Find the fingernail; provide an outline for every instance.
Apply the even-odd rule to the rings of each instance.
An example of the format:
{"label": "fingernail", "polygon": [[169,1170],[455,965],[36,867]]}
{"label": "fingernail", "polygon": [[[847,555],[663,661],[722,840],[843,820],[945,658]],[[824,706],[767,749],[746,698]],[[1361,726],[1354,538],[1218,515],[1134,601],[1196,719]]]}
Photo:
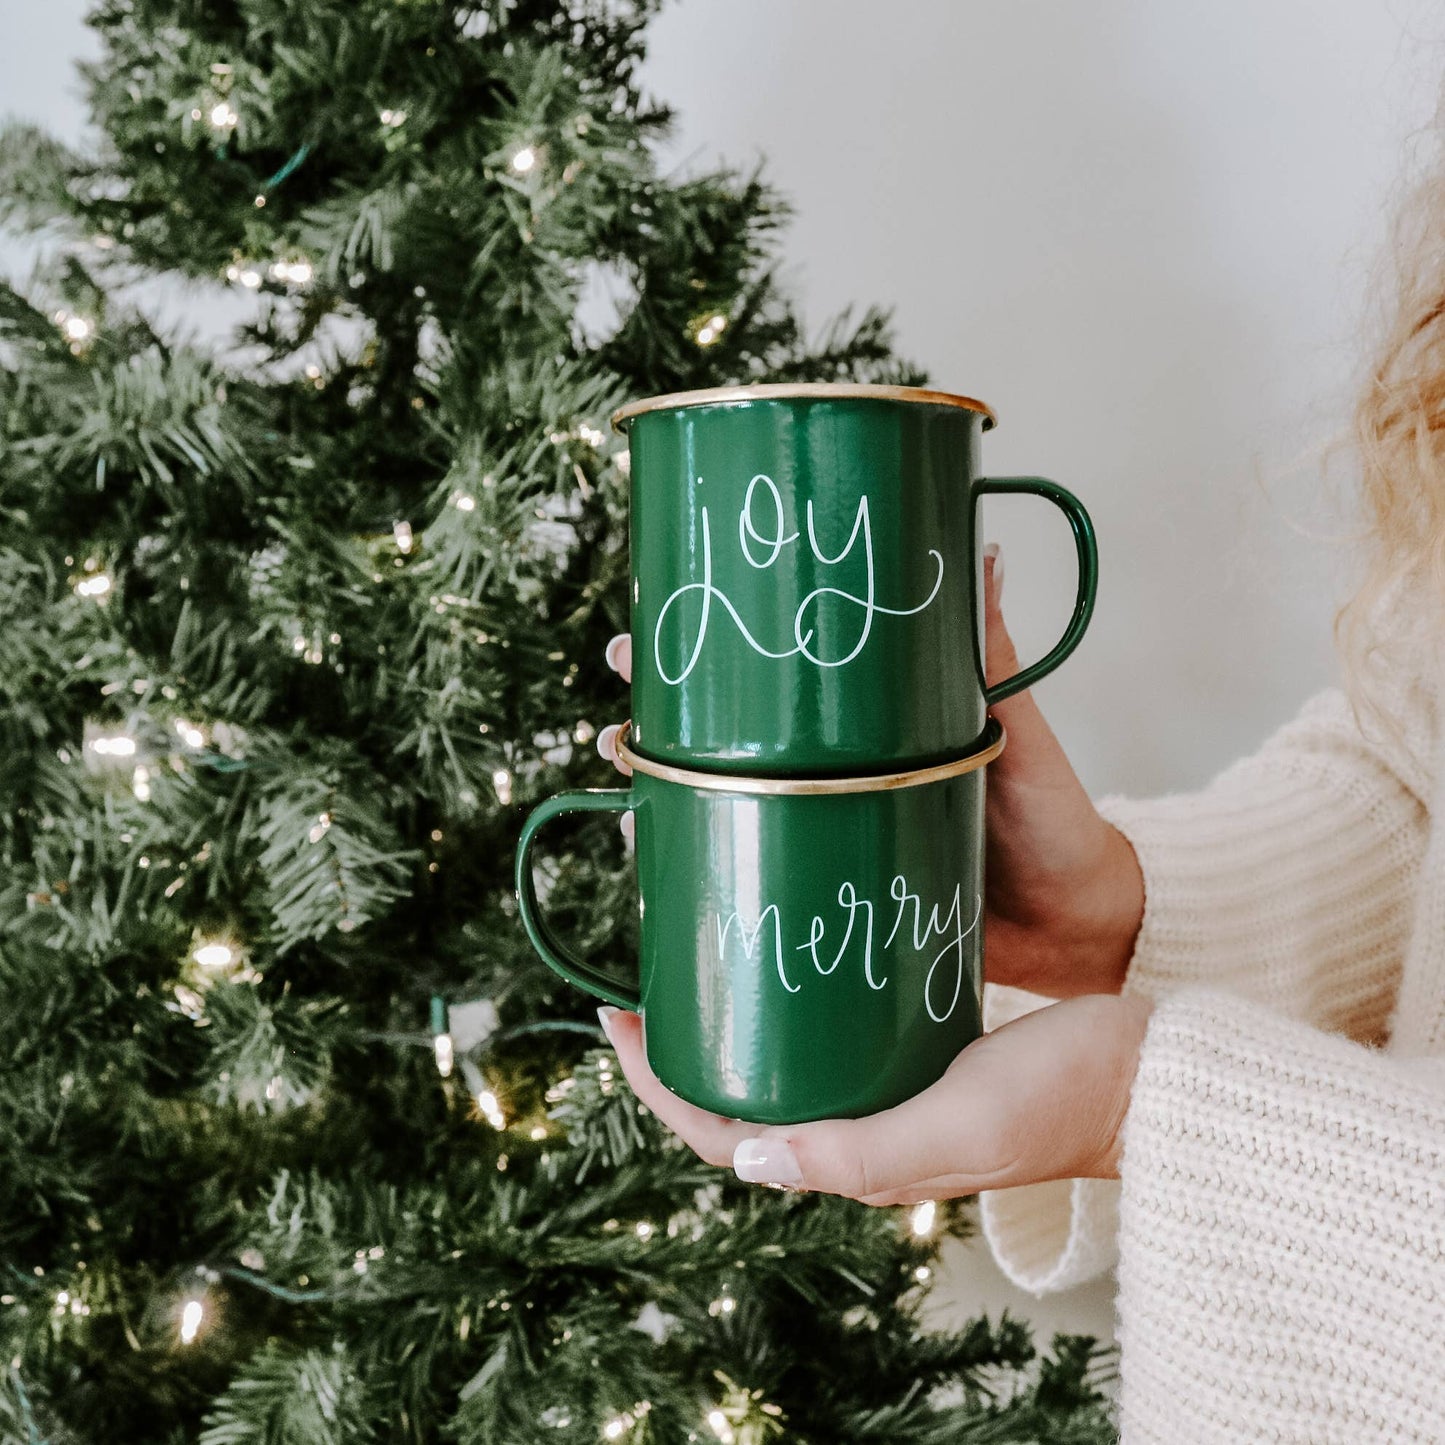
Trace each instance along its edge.
{"label": "fingernail", "polygon": [[619,826],[623,836],[629,845],[635,846],[635,817],[630,811],[623,814],[619,822]]}
{"label": "fingernail", "polygon": [[603,727],[599,732],[596,739],[596,748],[602,758],[609,761],[616,761],[615,739],[620,729],[621,724],[610,724]]}
{"label": "fingernail", "polygon": [[623,633],[613,636],[606,645],[604,654],[607,665],[615,671],[621,671],[623,652],[625,648],[630,648],[630,634]]}
{"label": "fingernail", "polygon": [[987,543],[983,549],[985,558],[991,559],[993,563],[992,572],[994,590],[996,599],[1001,596],[1004,574],[1004,565],[1000,545],[996,543]]}
{"label": "fingernail", "polygon": [[603,1005],[598,1008],[597,1012],[600,1024],[610,1043],[615,1043],[612,1031],[612,1017],[620,1011],[615,1006]]}
{"label": "fingernail", "polygon": [[802,1173],[794,1152],[784,1140],[770,1138],[754,1138],[741,1141],[735,1151],[733,1161],[735,1172],[740,1180],[754,1183],[794,1185],[802,1183]]}

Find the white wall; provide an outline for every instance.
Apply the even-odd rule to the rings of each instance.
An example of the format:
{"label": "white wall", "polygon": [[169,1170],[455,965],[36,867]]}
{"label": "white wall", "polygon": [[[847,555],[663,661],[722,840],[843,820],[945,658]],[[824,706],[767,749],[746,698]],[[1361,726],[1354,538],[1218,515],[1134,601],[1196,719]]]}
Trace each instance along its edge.
{"label": "white wall", "polygon": [[[1262,736],[1330,675],[1329,614],[1342,577],[1340,548],[1319,539],[1343,530],[1311,466],[1291,462],[1346,424],[1359,365],[1362,300],[1412,132],[1431,118],[1445,58],[1445,19],[1425,0],[1210,0],[1206,6],[1106,0],[677,0],[656,25],[646,82],[681,111],[674,163],[748,162],[760,151],[799,212],[786,246],[797,289],[815,326],[851,300],[896,306],[899,343],[944,386],[986,398],[1002,419],[985,446],[989,471],[1049,474],[1080,492],[1100,528],[1103,578],[1096,622],[1079,655],[1039,693],[1092,789],[1143,793],[1196,785]],[[0,111],[34,116],[74,136],[80,115],[68,64],[85,47],[80,0],[0,1],[9,41],[0,51]],[[1065,530],[1037,504],[993,502],[987,515],[1008,559],[1007,610],[1025,651],[1041,652],[1062,624],[1073,586]],[[1019,1306],[975,1250],[959,1252],[950,1282],[959,1308]],[[1044,1324],[1108,1328],[1108,1290],[1101,1287],[1033,1311]]]}

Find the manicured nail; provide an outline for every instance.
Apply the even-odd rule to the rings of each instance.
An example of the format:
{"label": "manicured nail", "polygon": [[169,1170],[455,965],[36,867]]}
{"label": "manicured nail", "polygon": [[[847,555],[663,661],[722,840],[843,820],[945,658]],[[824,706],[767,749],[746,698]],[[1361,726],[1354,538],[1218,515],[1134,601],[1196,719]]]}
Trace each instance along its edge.
{"label": "manicured nail", "polygon": [[1001,596],[1004,574],[1004,564],[999,543],[987,543],[983,549],[985,558],[991,559],[993,563],[992,573],[996,601]]}
{"label": "manicured nail", "polygon": [[598,1008],[597,1012],[600,1024],[610,1043],[615,1043],[612,1031],[612,1017],[620,1011],[615,1006],[603,1005]]}
{"label": "manicured nail", "polygon": [[620,729],[621,724],[610,724],[603,727],[599,732],[596,739],[596,747],[601,757],[608,761],[616,762],[615,740]]}
{"label": "manicured nail", "polygon": [[630,811],[623,814],[619,822],[620,831],[628,844],[635,847],[635,818],[633,813]]}
{"label": "manicured nail", "polygon": [[736,1148],[733,1161],[735,1172],[740,1180],[753,1183],[793,1185],[802,1183],[802,1173],[793,1150],[785,1141],[773,1138],[744,1139]]}
{"label": "manicured nail", "polygon": [[629,634],[624,633],[613,636],[606,645],[604,656],[607,664],[613,671],[621,672],[625,657],[630,659],[630,650],[631,640]]}

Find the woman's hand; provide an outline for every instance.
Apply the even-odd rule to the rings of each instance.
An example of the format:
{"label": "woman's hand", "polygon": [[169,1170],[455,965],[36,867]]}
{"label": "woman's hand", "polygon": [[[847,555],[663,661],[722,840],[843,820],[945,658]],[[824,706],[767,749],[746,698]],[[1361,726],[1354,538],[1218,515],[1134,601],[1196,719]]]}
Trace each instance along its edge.
{"label": "woman's hand", "polygon": [[1061,1178],[1118,1176],[1119,1138],[1151,1005],[1145,999],[1096,996],[1057,1003],[1003,1026],[967,1047],[935,1085],[895,1108],[860,1119],[835,1119],[790,1126],[761,1126],[720,1117],[681,1100],[660,1082],[645,1061],[642,1018],[610,1007],[598,1012],[636,1096],[707,1163],[733,1167],[742,1180],[848,1196],[871,1205],[899,1205]]}
{"label": "woman's hand", "polygon": [[[985,972],[989,980],[1057,998],[1119,992],[1143,914],[1144,888],[1138,864],[1129,841],[1099,815],[1031,695],[1025,692],[1001,703],[993,710],[1009,733],[1005,752],[989,766],[986,791]],[[985,548],[986,672],[991,683],[1018,672],[1018,658],[1000,612],[1002,565],[996,547]],[[608,645],[607,661],[625,680],[631,677],[631,639],[622,634]],[[603,756],[618,764],[615,747],[617,724],[602,729],[596,743]],[[633,817],[626,813],[622,827],[630,833]]]}

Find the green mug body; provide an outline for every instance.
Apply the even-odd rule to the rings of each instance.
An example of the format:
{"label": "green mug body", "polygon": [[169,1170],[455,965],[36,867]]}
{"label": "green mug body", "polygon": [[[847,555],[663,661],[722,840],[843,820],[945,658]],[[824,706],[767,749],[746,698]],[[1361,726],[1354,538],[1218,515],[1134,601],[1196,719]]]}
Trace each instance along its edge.
{"label": "green mug body", "polygon": [[[981,1030],[984,767],[915,786],[837,793],[757,793],[699,786],[638,772],[627,789],[579,791],[548,799],[527,820],[517,851],[517,887],[524,925],[538,953],[562,975],[615,1005],[641,1011],[648,1060],[660,1080],[681,1098],[717,1114],[758,1123],[792,1123],[826,1117],[857,1117],[891,1107],[931,1086]],[[633,811],[641,925],[640,979],[637,986],[611,978],[567,949],[549,930],[534,891],[530,853],[539,828],[557,814],[589,809]]]}
{"label": "green mug body", "polygon": [[[919,389],[841,384],[741,387],[660,397],[622,408],[613,419],[629,436],[633,736],[638,753],[686,768],[799,778],[914,768],[965,754],[982,738],[988,707],[1045,676],[1076,648],[1092,612],[1097,579],[1096,549],[1088,512],[1067,490],[1043,478],[981,478],[981,437],[993,414],[979,401]],[[1074,612],[1059,643],[1041,660],[988,688],[983,669],[981,555],[976,513],[982,495],[1013,492],[1042,496],[1062,509],[1075,535],[1079,575]]]}

